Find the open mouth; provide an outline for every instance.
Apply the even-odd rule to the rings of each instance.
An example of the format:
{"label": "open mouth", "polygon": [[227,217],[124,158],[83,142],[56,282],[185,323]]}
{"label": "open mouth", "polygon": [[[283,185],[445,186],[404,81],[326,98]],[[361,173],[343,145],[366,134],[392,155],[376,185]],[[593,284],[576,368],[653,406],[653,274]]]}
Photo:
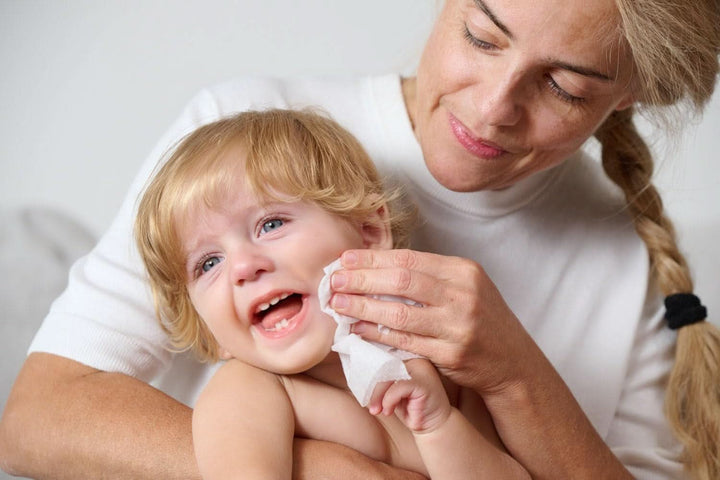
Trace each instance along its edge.
{"label": "open mouth", "polygon": [[280,332],[288,328],[292,323],[292,319],[302,310],[303,304],[303,299],[300,294],[287,292],[276,296],[272,298],[265,303],[258,305],[253,316],[253,324],[260,326],[265,332]]}

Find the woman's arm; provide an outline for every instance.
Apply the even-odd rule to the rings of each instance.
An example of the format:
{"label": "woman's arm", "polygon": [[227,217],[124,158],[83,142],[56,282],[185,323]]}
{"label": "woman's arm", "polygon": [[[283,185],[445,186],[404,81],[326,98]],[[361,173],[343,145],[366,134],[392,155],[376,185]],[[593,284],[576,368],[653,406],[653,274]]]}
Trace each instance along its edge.
{"label": "woman's arm", "polygon": [[191,410],[173,399],[143,382],[122,374],[102,372],[65,358],[49,354],[35,353],[28,357],[15,383],[5,409],[0,427],[0,452],[3,468],[13,474],[36,478],[70,479],[83,478],[190,479],[199,477],[193,453],[190,431]]}
{"label": "woman's arm", "polygon": [[504,390],[484,395],[484,400],[492,416],[499,434],[515,458],[530,470],[533,478],[542,479],[562,478],[585,479],[629,479],[633,478],[600,437],[566,385],[547,359],[537,358],[534,378],[528,378],[514,386],[507,386]]}
{"label": "woman's arm", "polygon": [[[509,308],[495,286],[478,264],[468,260],[405,250],[362,250],[343,253],[343,266],[347,269],[335,273],[332,279],[334,294],[331,305],[337,312],[368,321],[356,324],[353,331],[372,341],[377,341],[427,357],[447,376],[460,385],[473,389],[484,399],[503,442],[510,453],[536,478],[631,478],[627,471],[601,439],[559,375]],[[402,296],[423,304],[423,309],[394,302],[379,302],[365,295],[384,294]],[[388,334],[379,334],[376,325],[367,322],[377,322],[392,329]]]}
{"label": "woman's arm", "polygon": [[[35,352],[28,357],[15,383],[0,423],[0,467],[11,474],[40,479],[114,478],[121,479],[191,479],[200,477],[192,446],[191,409],[145,383],[125,375],[102,372],[63,357]],[[297,480],[312,480],[337,478],[339,472],[348,480],[423,480],[418,474],[392,468],[341,445],[311,440],[295,440],[293,478]]]}
{"label": "woman's arm", "polygon": [[294,442],[293,469],[293,480],[333,480],[339,478],[346,480],[427,480],[424,476],[417,473],[395,468],[385,463],[374,460],[346,446],[334,443],[314,440],[296,438]]}

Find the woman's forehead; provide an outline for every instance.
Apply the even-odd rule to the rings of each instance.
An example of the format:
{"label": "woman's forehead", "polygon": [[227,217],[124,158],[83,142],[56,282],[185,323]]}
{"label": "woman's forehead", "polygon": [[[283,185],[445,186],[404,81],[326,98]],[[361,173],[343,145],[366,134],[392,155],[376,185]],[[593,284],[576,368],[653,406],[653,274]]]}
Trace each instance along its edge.
{"label": "woman's forehead", "polygon": [[485,17],[514,41],[525,44],[530,43],[551,48],[563,48],[575,54],[585,50],[596,51],[606,46],[616,44],[620,37],[620,17],[614,0],[593,0],[589,2],[585,0],[448,0],[464,5],[468,12]]}
{"label": "woman's forehead", "polygon": [[[630,65],[621,33],[621,19],[614,0],[594,0],[590,2],[583,0],[448,0],[448,4],[459,6],[456,12],[460,14],[465,22],[476,22],[482,28],[487,28],[507,38],[511,45],[521,49],[538,62],[553,64],[568,64],[600,72],[609,77],[615,78],[622,63]],[[446,21],[457,22],[453,16],[445,16]]]}

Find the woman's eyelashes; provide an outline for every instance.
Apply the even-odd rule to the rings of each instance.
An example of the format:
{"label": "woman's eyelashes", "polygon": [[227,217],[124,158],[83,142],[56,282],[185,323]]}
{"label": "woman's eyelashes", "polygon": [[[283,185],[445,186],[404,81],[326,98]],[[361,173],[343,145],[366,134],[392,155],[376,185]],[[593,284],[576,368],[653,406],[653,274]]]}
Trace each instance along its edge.
{"label": "woman's eyelashes", "polygon": [[[544,74],[544,81],[552,94],[557,98],[567,103],[576,104],[584,102],[586,99],[583,97],[576,96],[569,93],[558,84],[550,74]],[[464,27],[464,37],[471,45],[484,51],[491,52],[498,50],[498,48],[495,44],[482,40],[474,35],[470,30],[466,24]]]}
{"label": "woman's eyelashes", "polygon": [[486,51],[492,51],[497,49],[497,46],[489,42],[480,39],[473,35],[466,24],[464,30],[464,37],[471,45]]}
{"label": "woman's eyelashes", "polygon": [[551,92],[561,100],[571,104],[575,104],[584,102],[586,98],[572,95],[562,88],[557,83],[549,73],[545,75],[546,82]]}

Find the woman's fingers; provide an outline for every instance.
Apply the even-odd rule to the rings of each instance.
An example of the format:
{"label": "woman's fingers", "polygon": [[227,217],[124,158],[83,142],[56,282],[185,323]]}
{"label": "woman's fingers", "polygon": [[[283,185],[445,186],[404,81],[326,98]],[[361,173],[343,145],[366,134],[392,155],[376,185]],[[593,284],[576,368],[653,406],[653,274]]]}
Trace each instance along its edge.
{"label": "woman's fingers", "polygon": [[406,298],[426,306],[435,305],[442,302],[442,285],[438,278],[420,271],[394,267],[389,267],[381,269],[340,270],[334,273],[331,279],[332,290],[337,293],[345,293],[359,295],[392,295]]}
{"label": "woman's fingers", "polygon": [[442,323],[438,322],[439,316],[436,308],[416,306],[393,300],[390,301],[355,295],[335,294],[331,300],[331,306],[338,313],[358,319],[386,326],[391,329],[427,336],[440,337],[444,329]]}
{"label": "woman's fingers", "polygon": [[[431,253],[402,249],[385,250],[367,249],[365,250],[348,250],[342,254],[341,261],[344,273],[363,273],[352,279],[356,284],[349,283],[346,288],[353,287],[349,292],[362,294],[385,293],[401,294],[404,288],[411,288],[414,278],[403,277],[401,272],[405,271],[422,274],[437,281],[444,282],[451,282],[472,272],[482,270],[475,262],[458,257],[444,256]],[[368,272],[382,272],[383,276],[392,273],[390,286],[395,286],[397,292],[375,291],[377,285],[375,276],[372,282],[360,278]]]}
{"label": "woman's fingers", "polygon": [[362,336],[365,340],[378,342],[398,349],[408,351],[431,360],[434,364],[441,368],[447,368],[457,363],[459,349],[457,343],[441,340],[437,338],[410,333],[406,331],[386,328],[379,329],[377,324],[365,322],[358,322],[352,326],[352,332]]}
{"label": "woman's fingers", "polygon": [[439,255],[425,252],[421,252],[405,249],[393,249],[389,250],[369,249],[363,250],[349,250],[343,253],[341,257],[341,261],[343,268],[350,269],[381,269],[394,267],[420,271],[435,270],[436,266],[446,263],[449,257]]}
{"label": "woman's fingers", "polygon": [[[522,357],[527,349],[533,346],[522,326],[508,306],[497,288],[480,265],[470,260],[407,250],[349,250],[342,255],[343,269],[334,273],[331,283],[334,294],[330,304],[337,312],[361,320],[353,326],[353,331],[367,340],[375,341],[424,356],[455,382],[479,390],[495,388],[517,374],[516,359]],[[383,301],[371,296],[382,294],[401,297],[421,303],[422,307],[403,304],[399,301]],[[378,330],[378,324],[388,327],[387,333]]]}
{"label": "woman's fingers", "polygon": [[450,303],[458,299],[458,295],[464,296],[475,295],[487,286],[492,284],[482,268],[475,262],[457,257],[449,257],[423,252],[408,250],[349,250],[342,254],[343,269],[335,272],[330,280],[333,292],[360,295],[393,295],[403,297],[428,306],[437,306]]}

